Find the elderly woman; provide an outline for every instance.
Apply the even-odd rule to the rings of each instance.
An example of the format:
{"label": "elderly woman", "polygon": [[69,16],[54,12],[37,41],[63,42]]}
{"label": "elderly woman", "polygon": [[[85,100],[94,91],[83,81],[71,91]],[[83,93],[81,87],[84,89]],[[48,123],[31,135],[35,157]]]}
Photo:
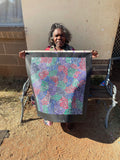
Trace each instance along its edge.
{"label": "elderly woman", "polygon": [[[74,48],[70,46],[69,47],[69,42],[70,42],[72,37],[71,34],[68,29],[61,24],[59,23],[54,23],[51,27],[49,34],[48,41],[49,45],[45,50],[53,51],[54,50],[59,50],[57,51],[66,50],[74,50]],[[25,51],[21,51],[20,53],[19,51],[19,57],[21,58],[25,58]]]}
{"label": "elderly woman", "polygon": [[[45,50],[53,51],[56,50],[58,51],[67,50],[65,51],[70,50],[74,50],[74,48],[73,47],[69,45],[69,41],[70,42],[72,37],[70,32],[66,27],[59,23],[54,23],[51,27],[49,34],[48,40],[49,44],[49,45]],[[20,53],[19,51],[19,55],[21,58],[25,58],[25,51],[21,51]],[[92,51],[92,55],[93,59],[95,56],[96,58],[98,54],[97,51]],[[44,120],[45,124],[49,126],[53,124],[51,123],[53,122],[49,121]],[[70,123],[66,123],[66,127],[69,129],[71,129],[71,125]]]}
{"label": "elderly woman", "polygon": [[[59,23],[55,23],[51,26],[51,30],[50,30],[48,39],[49,45],[45,50],[53,51],[54,50],[60,51],[63,50],[74,50],[74,48],[69,45],[69,41],[70,42],[72,37],[70,31],[65,27],[61,24]],[[25,51],[21,51],[20,53],[19,51],[19,57],[24,59],[25,57]],[[97,57],[98,54],[96,50],[95,52],[93,49],[92,53],[92,57],[94,58]]]}

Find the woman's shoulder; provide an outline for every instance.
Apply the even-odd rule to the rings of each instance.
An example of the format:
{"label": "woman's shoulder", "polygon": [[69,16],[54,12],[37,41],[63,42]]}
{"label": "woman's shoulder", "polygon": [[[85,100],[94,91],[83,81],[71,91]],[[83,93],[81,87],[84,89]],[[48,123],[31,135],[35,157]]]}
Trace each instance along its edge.
{"label": "woman's shoulder", "polygon": [[48,51],[52,51],[55,50],[54,46],[49,46],[44,50]]}
{"label": "woman's shoulder", "polygon": [[68,45],[66,45],[66,50],[75,50],[72,46]]}
{"label": "woman's shoulder", "polygon": [[51,47],[49,46],[44,50],[48,50],[49,51]]}
{"label": "woman's shoulder", "polygon": [[75,50],[74,47],[70,46],[71,51],[72,50]]}

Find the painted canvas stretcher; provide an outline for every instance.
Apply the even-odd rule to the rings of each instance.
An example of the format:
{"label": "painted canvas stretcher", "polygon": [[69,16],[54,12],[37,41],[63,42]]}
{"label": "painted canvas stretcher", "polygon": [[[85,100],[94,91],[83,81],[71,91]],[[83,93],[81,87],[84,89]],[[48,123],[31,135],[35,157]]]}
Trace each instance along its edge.
{"label": "painted canvas stretcher", "polygon": [[91,71],[91,52],[89,51],[83,52],[85,51],[65,51],[61,52],[53,51],[26,51],[26,57],[25,57],[27,73],[30,80],[34,95],[35,99],[38,116],[42,117],[41,118],[55,122],[79,122],[81,118],[85,115],[87,108],[87,102],[89,90],[89,83]]}

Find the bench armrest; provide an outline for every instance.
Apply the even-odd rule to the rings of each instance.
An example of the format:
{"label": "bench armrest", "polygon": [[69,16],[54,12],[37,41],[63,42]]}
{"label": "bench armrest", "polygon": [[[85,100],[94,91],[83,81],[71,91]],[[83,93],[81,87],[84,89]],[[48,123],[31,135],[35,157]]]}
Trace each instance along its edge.
{"label": "bench armrest", "polygon": [[113,84],[110,80],[110,74],[112,61],[119,60],[120,60],[120,57],[113,57],[115,58],[111,58],[109,61],[107,73],[105,80],[105,86],[107,90],[107,92],[111,95],[114,100],[116,99],[117,89],[116,85]]}
{"label": "bench armrest", "polygon": [[112,95],[110,96],[115,98],[117,93],[117,89],[115,85],[109,80],[111,79],[106,79],[105,84],[106,89],[109,94]]}

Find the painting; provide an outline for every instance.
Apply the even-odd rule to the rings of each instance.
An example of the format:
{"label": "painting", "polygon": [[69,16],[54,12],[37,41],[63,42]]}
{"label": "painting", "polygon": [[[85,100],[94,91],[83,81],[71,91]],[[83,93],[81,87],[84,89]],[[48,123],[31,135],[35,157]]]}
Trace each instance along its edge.
{"label": "painting", "polygon": [[26,54],[26,65],[28,76],[30,80],[34,95],[37,109],[38,115],[45,119],[58,122],[72,122],[79,121],[80,117],[84,115],[86,111],[87,105],[87,101],[89,90],[89,83],[91,71],[91,53],[89,53],[77,51],[54,52],[48,51],[42,51],[34,52],[36,51],[30,52],[28,51]]}

